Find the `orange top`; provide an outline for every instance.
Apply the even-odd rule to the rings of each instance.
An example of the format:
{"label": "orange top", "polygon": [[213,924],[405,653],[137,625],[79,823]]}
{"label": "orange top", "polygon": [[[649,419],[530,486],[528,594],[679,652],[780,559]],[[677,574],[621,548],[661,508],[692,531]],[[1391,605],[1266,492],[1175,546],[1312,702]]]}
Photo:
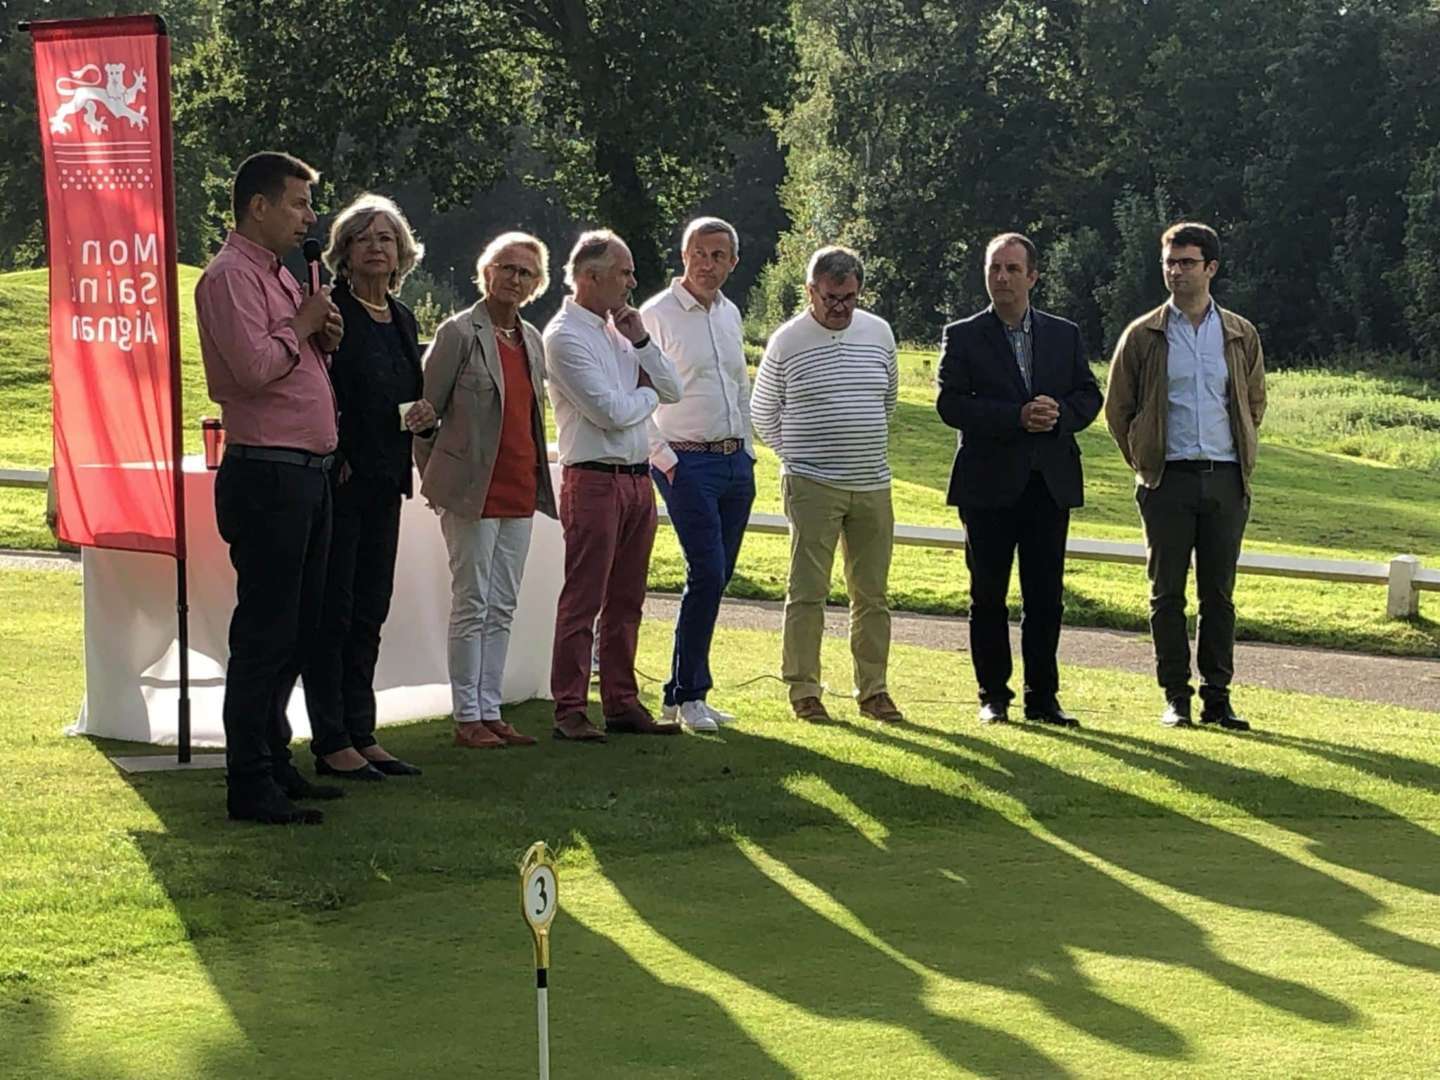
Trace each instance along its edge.
{"label": "orange top", "polygon": [[533,516],[537,506],[537,463],[539,459],[532,424],[535,400],[523,342],[512,343],[497,331],[496,336],[505,390],[500,438],[495,462],[482,513],[485,518],[512,518]]}

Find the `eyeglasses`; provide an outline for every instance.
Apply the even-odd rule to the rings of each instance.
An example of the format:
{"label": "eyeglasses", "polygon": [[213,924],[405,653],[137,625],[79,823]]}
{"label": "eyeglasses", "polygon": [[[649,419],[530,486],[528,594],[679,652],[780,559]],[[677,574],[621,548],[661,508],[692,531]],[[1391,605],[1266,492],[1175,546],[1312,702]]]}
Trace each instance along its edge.
{"label": "eyeglasses", "polygon": [[527,267],[509,263],[496,264],[495,269],[502,273],[516,278],[525,283],[538,279],[540,273]]}
{"label": "eyeglasses", "polygon": [[1186,272],[1204,265],[1207,260],[1191,257],[1182,257],[1178,258],[1168,258],[1163,260],[1164,265],[1167,270],[1179,270]]}
{"label": "eyeglasses", "polygon": [[826,309],[841,309],[853,306],[858,302],[859,293],[854,291],[841,295],[835,295],[816,289],[816,293]]}

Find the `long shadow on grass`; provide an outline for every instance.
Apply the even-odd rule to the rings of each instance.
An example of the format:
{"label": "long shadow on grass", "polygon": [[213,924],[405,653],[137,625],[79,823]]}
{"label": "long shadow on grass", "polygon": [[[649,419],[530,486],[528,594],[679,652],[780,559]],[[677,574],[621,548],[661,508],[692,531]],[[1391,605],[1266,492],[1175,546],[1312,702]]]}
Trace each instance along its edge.
{"label": "long shadow on grass", "polygon": [[[1112,864],[1200,899],[1305,921],[1377,957],[1419,969],[1440,972],[1440,949],[1381,927],[1373,920],[1384,913],[1384,906],[1367,893],[1249,839],[1171,810],[1160,803],[1059,770],[1037,757],[966,735],[947,733],[942,737],[954,747],[990,754],[1012,777],[1023,777],[1023,783],[1011,783],[1009,792],[1023,801],[1047,831]],[[1064,810],[1078,805],[1097,818],[1154,822],[1156,832],[1167,839],[1167,847],[1135,844],[1119,832],[1096,827],[1094,822]],[[1435,837],[1368,803],[1367,815],[1410,827],[1410,841],[1421,840],[1423,849],[1412,853],[1418,859],[1433,857]],[[1092,735],[1071,736],[1036,727],[1028,732],[1037,738],[1071,742],[1102,750]],[[1168,746],[1160,753],[1128,762],[1174,774],[1175,767],[1164,759],[1174,749]],[[889,733],[870,733],[885,742],[906,742],[917,752],[935,757],[937,750]],[[1210,758],[1195,758],[1196,772],[1227,768]],[[1176,859],[1168,848],[1197,853],[1195,857]],[[1269,785],[1280,783],[1275,777],[1251,775]],[[1129,737],[1104,732],[1098,738],[1123,740]],[[1312,1019],[1344,1019],[1333,1014],[1312,1015]],[[964,769],[965,757],[956,754],[954,764]],[[1354,858],[1355,847],[1347,843],[1345,853]],[[1194,775],[1187,772],[1183,782],[1196,783]],[[1288,1009],[1285,999],[1270,1002]],[[1295,796],[1318,794],[1309,788]],[[1311,1016],[1302,1004],[1298,1011]]]}
{"label": "long shadow on grass", "polygon": [[[224,780],[216,773],[125,776],[160,824],[128,835],[165,892],[182,928],[177,936],[192,958],[174,970],[178,986],[204,986],[206,1001],[189,1016],[182,1001],[174,1025],[155,1019],[156,1002],[114,1001],[104,1023],[142,1030],[183,1049],[181,1075],[253,1079],[286,1076],[533,1076],[535,1054],[533,978],[529,942],[516,906],[513,865],[527,843],[542,836],[554,843],[588,820],[604,833],[629,776],[654,769],[647,744],[613,756],[560,746],[484,755],[453,750],[447,723],[387,729],[386,746],[427,768],[420,782],[349,787],[345,799],[324,805],[326,822],[315,828],[261,828],[224,821]],[[564,915],[563,900],[552,979],[552,1057],[559,1075],[623,1080],[651,1076],[769,1078],[790,1075],[709,996],[660,979],[605,936]],[[46,1022],[39,1002],[4,1044],[4,1056],[38,1064],[46,1080],[110,1078],[104,1049]],[[513,711],[511,721],[538,734],[549,726],[546,703]],[[120,984],[133,975],[128,964],[114,978]]]}
{"label": "long shadow on grass", "polygon": [[[1022,996],[1062,1023],[1131,1053],[1162,1060],[1183,1060],[1193,1053],[1184,1035],[1162,1019],[1107,996],[1075,964],[1076,949],[1194,969],[1258,1002],[1312,1021],[1335,1025],[1356,1019],[1350,1007],[1308,987],[1245,969],[1215,953],[1201,927],[981,804],[778,740],[736,730],[724,736],[728,745],[753,744],[782,770],[793,791],[816,790],[821,801],[838,798],[849,808],[832,822],[846,827],[820,850],[800,833],[751,841],[741,809],[735,814],[742,841],[724,857],[729,881],[750,881],[730,898],[740,916],[732,930],[751,944],[741,949],[716,936],[703,882],[672,881],[652,872],[634,873],[622,860],[606,867],[610,879],[653,930],[691,955],[820,1016],[906,1028],[954,1063],[982,1075],[1052,1075],[1064,1068],[1008,1031],[942,1015],[927,1006],[926,977],[956,980]],[[965,772],[976,784],[1002,791],[1019,771],[1041,771],[1044,785],[1065,777],[1029,759],[976,742],[972,757],[877,732],[876,741]],[[945,823],[956,828],[954,844],[941,869],[906,858],[907,836],[889,841],[887,822]],[[1150,844],[1157,864],[1203,861],[1224,868],[1229,834],[1199,826],[1189,834],[1195,853],[1176,854],[1167,831]],[[1266,851],[1266,870],[1281,887],[1306,870]],[[1165,811],[1160,830],[1195,823]],[[986,756],[1001,760],[998,768],[982,763]],[[1117,817],[1137,807],[1116,806]],[[852,819],[870,823],[856,832]]]}
{"label": "long shadow on grass", "polygon": [[[1163,742],[1110,731],[1087,730],[1077,735],[1055,732],[1042,733],[1097,749],[1128,765],[1167,776],[1180,785],[1308,839],[1310,851],[1328,862],[1433,894],[1440,893],[1440,837],[1385,808],[1344,792],[1301,784],[1287,776],[1265,772],[1208,757],[1179,744],[1184,737]],[[1355,820],[1377,822],[1398,837],[1396,844],[1403,855],[1396,859],[1376,850],[1372,837],[1349,826]],[[1195,732],[1201,741],[1228,737],[1216,732]],[[1431,964],[1435,963],[1440,954],[1426,950]]]}
{"label": "long shadow on grass", "polygon": [[1431,793],[1440,791],[1440,769],[1425,761],[1373,748],[1340,744],[1312,737],[1267,731],[1253,731],[1245,738],[1284,748],[1298,750],[1325,761],[1352,768],[1376,778]]}

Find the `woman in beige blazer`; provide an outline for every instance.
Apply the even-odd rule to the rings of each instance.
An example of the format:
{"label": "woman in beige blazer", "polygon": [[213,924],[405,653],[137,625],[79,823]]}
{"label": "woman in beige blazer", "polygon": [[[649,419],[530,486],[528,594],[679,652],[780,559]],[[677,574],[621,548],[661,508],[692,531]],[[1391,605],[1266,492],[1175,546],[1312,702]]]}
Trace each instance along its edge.
{"label": "woman in beige blazer", "polygon": [[538,329],[519,318],[519,309],[548,288],[548,251],[540,239],[514,231],[491,240],[476,263],[481,299],[471,309],[454,315],[440,326],[424,360],[424,398],[433,405],[439,424],[432,438],[415,440],[416,460],[422,479],[421,493],[439,513],[453,581],[448,650],[456,746],[496,749],[537,742],[500,718],[500,691],[512,621],[536,510],[556,518],[544,431],[543,346]]}

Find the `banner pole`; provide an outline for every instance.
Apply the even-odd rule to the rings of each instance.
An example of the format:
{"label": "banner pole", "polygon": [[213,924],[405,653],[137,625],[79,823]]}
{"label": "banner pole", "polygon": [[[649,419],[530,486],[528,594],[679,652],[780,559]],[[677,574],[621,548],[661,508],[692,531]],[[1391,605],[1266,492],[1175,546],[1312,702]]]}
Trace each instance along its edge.
{"label": "banner pole", "polygon": [[179,326],[178,266],[178,240],[176,223],[171,116],[170,42],[164,18],[156,14],[154,18],[157,37],[157,67],[156,88],[161,114],[166,121],[160,132],[160,173],[164,187],[163,204],[168,268],[167,307],[171,377],[171,454],[175,512],[177,581],[176,586],[177,632],[179,655],[179,679],[177,709],[177,760],[182,765],[191,761],[191,706],[189,690],[187,549],[186,507],[184,473],[183,398]]}

